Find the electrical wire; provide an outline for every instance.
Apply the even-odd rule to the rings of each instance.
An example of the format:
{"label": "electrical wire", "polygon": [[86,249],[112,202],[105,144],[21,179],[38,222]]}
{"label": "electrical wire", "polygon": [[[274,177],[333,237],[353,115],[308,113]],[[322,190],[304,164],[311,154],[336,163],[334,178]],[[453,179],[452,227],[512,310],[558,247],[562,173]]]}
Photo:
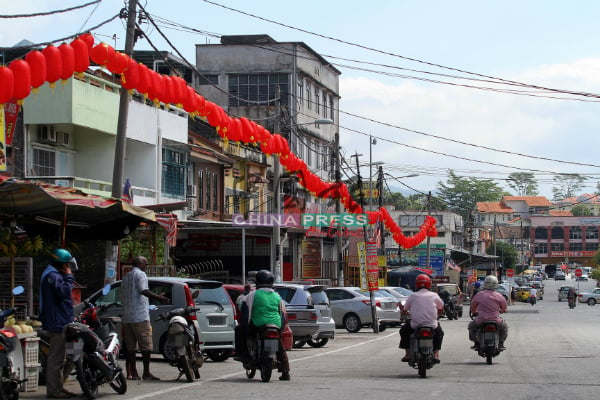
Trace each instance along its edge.
{"label": "electrical wire", "polygon": [[0,14],[0,18],[29,18],[33,17],[53,15],[67,12],[87,7],[91,5],[100,3],[103,0],[95,0],[78,6],[74,6],[69,8],[45,12],[41,12],[28,14],[1,15]]}

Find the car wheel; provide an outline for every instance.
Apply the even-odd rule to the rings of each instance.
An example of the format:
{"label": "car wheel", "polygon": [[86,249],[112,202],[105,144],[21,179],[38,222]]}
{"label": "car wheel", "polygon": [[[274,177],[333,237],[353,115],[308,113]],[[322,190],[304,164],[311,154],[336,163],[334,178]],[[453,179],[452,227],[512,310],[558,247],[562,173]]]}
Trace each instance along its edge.
{"label": "car wheel", "polygon": [[352,313],[345,315],[343,322],[344,327],[347,331],[351,333],[355,333],[359,332],[362,326],[362,323],[360,319],[356,314]]}
{"label": "car wheel", "polygon": [[318,338],[314,339],[309,339],[307,343],[312,347],[317,348],[319,348],[324,346],[328,343],[329,339],[330,338]]}
{"label": "car wheel", "polygon": [[294,348],[302,348],[307,342],[307,340],[303,339],[297,339],[299,340],[294,340],[293,347]]}
{"label": "car wheel", "polygon": [[592,298],[590,298],[589,300],[588,298],[587,304],[590,306],[594,306],[596,303],[596,299]]}

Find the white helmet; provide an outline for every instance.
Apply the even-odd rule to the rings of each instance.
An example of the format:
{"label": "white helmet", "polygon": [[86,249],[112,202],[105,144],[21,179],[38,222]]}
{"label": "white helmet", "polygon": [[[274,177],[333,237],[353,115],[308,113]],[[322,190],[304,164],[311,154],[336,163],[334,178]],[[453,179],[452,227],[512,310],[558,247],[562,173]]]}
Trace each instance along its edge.
{"label": "white helmet", "polygon": [[184,333],[187,326],[187,322],[184,317],[180,316],[175,316],[170,319],[169,324],[168,333],[172,335],[182,333]]}
{"label": "white helmet", "polygon": [[498,289],[498,281],[497,277],[492,275],[488,275],[485,279],[483,285],[482,284],[483,289],[494,290]]}

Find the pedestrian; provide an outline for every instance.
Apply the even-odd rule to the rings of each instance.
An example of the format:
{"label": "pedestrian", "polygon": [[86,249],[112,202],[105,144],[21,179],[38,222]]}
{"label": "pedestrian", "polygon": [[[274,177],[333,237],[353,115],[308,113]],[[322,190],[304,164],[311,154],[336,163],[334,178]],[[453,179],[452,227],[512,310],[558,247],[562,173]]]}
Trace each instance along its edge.
{"label": "pedestrian", "polygon": [[514,305],[516,297],[517,290],[516,287],[513,287],[512,286],[510,295],[511,305]]}
{"label": "pedestrian", "polygon": [[49,340],[49,352],[47,357],[46,378],[46,389],[47,397],[61,399],[72,397],[76,395],[64,388],[63,368],[66,361],[66,346],[63,330],[65,325],[73,321],[73,309],[72,292],[74,281],[72,271],[77,270],[77,264],[75,259],[67,249],[57,248],[51,254],[51,261],[42,274],[40,282],[40,312],[39,317],[46,335]]}
{"label": "pedestrian", "polygon": [[152,330],[149,313],[149,297],[164,303],[169,303],[169,299],[163,295],[155,294],[149,290],[148,281],[146,273],[147,261],[145,257],[138,256],[133,259],[132,269],[123,278],[121,288],[123,338],[126,349],[126,360],[127,380],[140,380],[136,365],[136,347],[138,347],[142,355],[143,371],[141,379],[148,380],[161,380],[150,373],[150,359],[153,346],[152,339]]}

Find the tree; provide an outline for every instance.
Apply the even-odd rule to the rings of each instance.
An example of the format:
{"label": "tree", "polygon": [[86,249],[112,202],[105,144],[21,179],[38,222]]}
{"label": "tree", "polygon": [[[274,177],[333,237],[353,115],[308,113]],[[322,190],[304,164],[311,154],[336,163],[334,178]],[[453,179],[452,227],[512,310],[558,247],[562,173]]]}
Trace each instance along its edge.
{"label": "tree", "polygon": [[449,170],[447,183],[438,182],[437,187],[437,196],[447,204],[449,209],[461,215],[466,218],[474,209],[477,202],[499,202],[505,192],[492,179],[479,179],[472,177],[460,177],[455,174],[453,170]]}
{"label": "tree", "polygon": [[517,172],[510,174],[507,180],[508,186],[516,192],[518,196],[538,196],[538,184],[534,177],[534,173],[522,172]]}
{"label": "tree", "polygon": [[505,271],[507,269],[512,269],[515,267],[518,255],[515,247],[509,243],[496,241],[494,249],[494,243],[492,243],[486,248],[486,253],[490,255],[494,255],[494,251],[495,249],[495,255],[499,256],[497,263],[501,264]]}
{"label": "tree", "polygon": [[575,204],[571,209],[571,213],[575,216],[592,216],[593,214],[590,208],[582,204]]}
{"label": "tree", "polygon": [[584,182],[589,178],[576,174],[560,174],[553,177],[554,184],[558,186],[552,187],[553,196],[553,200],[557,201],[576,196],[582,188]]}

